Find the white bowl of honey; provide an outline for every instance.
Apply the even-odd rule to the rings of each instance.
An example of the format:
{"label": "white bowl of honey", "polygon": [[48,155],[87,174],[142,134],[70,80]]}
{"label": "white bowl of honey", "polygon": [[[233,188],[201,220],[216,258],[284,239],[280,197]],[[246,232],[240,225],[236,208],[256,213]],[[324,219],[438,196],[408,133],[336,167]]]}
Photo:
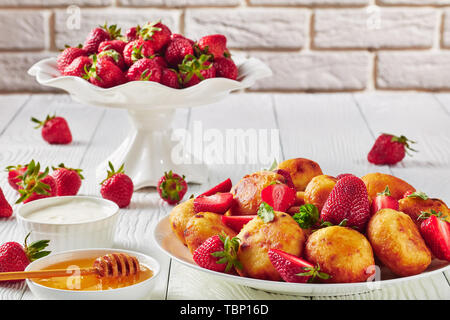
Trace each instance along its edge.
{"label": "white bowl of honey", "polygon": [[[98,248],[100,249],[80,249],[51,254],[35,261],[28,265],[24,271],[66,270],[67,276],[44,277],[27,279],[27,285],[35,296],[40,299],[53,300],[133,300],[148,299],[153,289],[160,270],[160,264],[153,258],[144,254],[127,250]],[[131,257],[139,264],[133,267],[136,272],[124,272],[129,267],[118,268],[119,277],[110,265],[106,267],[106,272],[110,272],[109,276],[92,273],[83,273],[95,265],[96,260],[110,256],[120,256]]]}

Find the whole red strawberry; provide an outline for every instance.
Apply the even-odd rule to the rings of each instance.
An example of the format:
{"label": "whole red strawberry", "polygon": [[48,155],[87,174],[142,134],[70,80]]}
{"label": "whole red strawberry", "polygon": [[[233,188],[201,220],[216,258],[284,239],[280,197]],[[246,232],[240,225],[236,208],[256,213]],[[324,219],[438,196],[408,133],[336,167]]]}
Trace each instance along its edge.
{"label": "whole red strawberry", "polygon": [[125,34],[125,36],[128,42],[135,40],[138,38],[140,27],[139,25],[132,27],[127,30]]}
{"label": "whole red strawberry", "polygon": [[158,55],[154,55],[148,58],[151,59],[156,62],[159,66],[163,68],[167,68],[167,63],[166,61],[162,56]]}
{"label": "whole red strawberry", "polygon": [[122,84],[126,82],[126,78],[122,71],[116,64],[112,62],[107,59],[98,59],[94,54],[93,59],[93,63],[88,73],[85,78],[90,82],[95,85],[104,88],[108,88]]}
{"label": "whole red strawberry", "polygon": [[234,267],[241,269],[242,266],[237,257],[237,252],[239,248],[239,240],[236,236],[231,239],[227,236],[219,235],[214,235],[203,242],[193,253],[193,259],[200,267],[219,272],[229,272]]}
{"label": "whole red strawberry", "polygon": [[[42,240],[34,242],[29,245],[27,244],[27,240],[30,234],[25,237],[24,246],[16,242],[9,242],[5,243],[0,246],[0,272],[11,272],[24,271],[28,264],[33,261],[48,255],[51,251],[42,251],[48,246],[49,240]],[[23,280],[15,280],[9,282],[17,282]]]}
{"label": "whole red strawberry", "polygon": [[19,188],[20,198],[15,202],[18,203],[22,202],[25,203],[40,199],[49,197],[53,197],[57,195],[57,186],[55,181],[53,177],[49,175],[49,167],[45,168],[44,172],[40,172],[40,163],[33,160],[27,165],[27,171],[20,177],[21,181],[19,184]]}
{"label": "whole red strawberry", "polygon": [[408,139],[403,135],[399,137],[389,134],[381,134],[376,140],[374,144],[369,153],[367,158],[369,162],[377,165],[381,165],[386,164],[391,165],[400,162],[405,156],[407,150],[416,151],[410,147],[410,144],[415,142]]}
{"label": "whole red strawberry", "polygon": [[17,165],[15,166],[10,166],[6,167],[6,171],[8,172],[8,182],[11,187],[16,190],[20,189],[19,188],[19,182],[20,184],[21,180],[19,177],[23,175],[26,171],[27,169],[27,165]]}
{"label": "whole red strawberry", "polygon": [[113,49],[109,49],[101,52],[97,54],[97,59],[99,60],[104,59],[108,60],[113,63],[122,70],[126,70],[127,66],[124,60],[124,59],[120,53]]}
{"label": "whole red strawberry", "polygon": [[137,61],[143,58],[148,58],[154,55],[155,51],[152,45],[149,41],[145,41],[141,39],[137,39],[128,43],[125,47],[123,51],[123,55],[125,63],[130,66]]}
{"label": "whole red strawberry", "polygon": [[188,187],[184,177],[170,171],[169,172],[165,172],[163,178],[162,176],[157,185],[157,190],[161,198],[168,203],[172,205],[179,203],[183,198],[187,191]]}
{"label": "whole red strawberry", "polygon": [[363,232],[367,223],[371,216],[368,194],[365,184],[361,179],[355,176],[347,176],[339,179],[332,190],[323,207],[320,216],[323,221],[338,225],[344,225],[348,227],[354,227],[359,231]]}
{"label": "whole red strawberry", "polygon": [[179,67],[180,74],[182,81],[183,87],[190,87],[197,84],[206,79],[210,78],[214,78],[216,73],[215,69],[212,63],[208,61],[209,57],[206,55],[201,55],[198,59],[191,55],[187,55]]}
{"label": "whole red strawberry", "polygon": [[167,68],[163,68],[162,70],[161,81],[160,83],[166,86],[171,87],[176,89],[180,89],[181,88],[180,79],[178,74],[176,70]]}
{"label": "whole red strawberry", "polygon": [[196,213],[201,212],[211,212],[219,214],[224,214],[232,206],[233,200],[233,195],[230,193],[218,193],[208,196],[200,196],[194,199],[194,210]]}
{"label": "whole red strawberry", "polygon": [[72,61],[78,57],[83,56],[87,56],[88,54],[85,50],[79,47],[69,47],[65,49],[58,55],[57,60],[57,67],[60,72],[63,73],[67,66],[68,67],[72,62]]}
{"label": "whole red strawberry", "polygon": [[88,72],[92,64],[92,59],[89,57],[85,56],[82,56],[75,58],[70,65],[65,68],[63,73],[61,73],[65,76],[74,76],[83,78]]}
{"label": "whole red strawberry", "polygon": [[121,40],[115,39],[117,40],[108,40],[101,42],[98,48],[98,53],[102,52],[106,50],[114,50],[122,54],[125,47],[127,43]]}
{"label": "whole red strawberry", "polygon": [[221,77],[228,78],[234,80],[236,80],[238,76],[238,69],[236,65],[232,60],[228,58],[221,57],[219,58],[214,59],[214,66],[216,70],[216,77]]}
{"label": "whole red strawberry", "polygon": [[12,207],[11,206],[6,199],[0,187],[0,218],[9,217],[12,215],[13,211]]}
{"label": "whole red strawberry", "polygon": [[54,179],[56,183],[57,187],[57,196],[73,196],[77,194],[81,186],[82,182],[84,178],[81,173],[83,171],[80,169],[67,168],[62,162],[58,167],[53,167],[53,171],[51,175]]}
{"label": "whole red strawberry", "polygon": [[162,75],[162,70],[158,63],[152,59],[142,58],[136,62],[129,68],[127,72],[126,77],[128,81],[149,81],[160,82]]}
{"label": "whole red strawberry", "polygon": [[193,55],[194,51],[192,43],[188,40],[184,38],[177,38],[169,42],[166,50],[164,55],[167,62],[169,66],[176,68],[177,66],[183,62],[184,58],[188,55]]}
{"label": "whole red strawberry", "polygon": [[83,45],[83,49],[89,54],[93,54],[98,52],[99,45],[104,41],[113,40],[120,36],[121,29],[117,29],[117,25],[107,26],[105,23],[105,25],[92,29],[85,41]]}
{"label": "whole red strawberry", "polygon": [[275,267],[284,281],[289,282],[300,283],[313,282],[317,279],[328,279],[331,277],[325,273],[320,271],[320,265],[315,266],[307,261],[301,258],[278,249],[270,249],[268,252],[269,259],[274,267]]}
{"label": "whole red strawberry", "polygon": [[72,142],[72,135],[68,124],[65,118],[61,117],[47,115],[46,119],[43,122],[33,117],[32,116],[31,120],[39,125],[34,128],[37,129],[42,128],[41,132],[42,138],[50,144],[68,144]]}
{"label": "whole red strawberry", "polygon": [[171,38],[171,32],[169,28],[165,25],[158,21],[156,22],[150,22],[142,26],[139,31],[139,35],[142,39],[150,42],[155,52],[158,52],[164,48],[169,42]]}
{"label": "whole red strawberry", "polygon": [[447,218],[440,212],[436,213],[433,209],[431,212],[424,212],[418,217],[425,220],[420,224],[420,232],[426,243],[429,248],[432,252],[438,259],[450,261],[450,223],[444,219]]}
{"label": "whole red strawberry", "polygon": [[214,59],[224,57],[224,54],[227,48],[227,39],[224,35],[218,34],[211,35],[205,36],[201,38],[197,41],[197,45],[202,52],[202,53],[212,55]]}
{"label": "whole red strawberry", "polygon": [[116,171],[113,166],[114,165],[109,161],[109,166],[110,170],[107,171],[107,177],[101,184],[101,190],[100,190],[102,197],[106,199],[114,202],[121,208],[128,206],[130,204],[132,196],[134,190],[134,186],[131,178],[124,173],[124,164]]}

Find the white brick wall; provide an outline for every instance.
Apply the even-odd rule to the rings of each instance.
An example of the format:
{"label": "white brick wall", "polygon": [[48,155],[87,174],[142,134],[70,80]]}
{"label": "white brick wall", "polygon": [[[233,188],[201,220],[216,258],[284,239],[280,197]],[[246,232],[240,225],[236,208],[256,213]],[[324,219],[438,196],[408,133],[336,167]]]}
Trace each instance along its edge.
{"label": "white brick wall", "polygon": [[[300,92],[392,90],[450,91],[450,0],[19,0],[0,0],[0,73],[4,75],[0,80],[0,92],[17,92],[50,90],[40,86],[26,72],[30,65],[41,58],[56,55],[65,44],[75,45],[82,42],[91,28],[105,22],[118,24],[124,29],[136,24],[161,18],[174,32],[181,32],[195,39],[205,34],[222,33],[227,36],[229,46],[233,51],[260,58],[270,66],[274,73],[273,77],[259,82],[250,91],[296,91]],[[67,9],[71,4],[81,9],[81,27],[73,31],[67,23],[69,16]]]}

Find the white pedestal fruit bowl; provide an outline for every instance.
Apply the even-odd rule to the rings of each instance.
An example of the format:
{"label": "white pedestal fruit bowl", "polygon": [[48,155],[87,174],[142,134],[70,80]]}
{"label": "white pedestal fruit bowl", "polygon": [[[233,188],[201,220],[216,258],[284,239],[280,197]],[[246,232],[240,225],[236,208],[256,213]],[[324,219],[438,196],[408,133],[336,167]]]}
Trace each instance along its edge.
{"label": "white pedestal fruit bowl", "polygon": [[266,65],[256,58],[238,58],[232,57],[239,69],[239,75],[237,80],[222,78],[207,79],[192,87],[181,89],[174,89],[155,82],[145,81],[134,81],[106,89],[98,87],[79,77],[67,76],[61,76],[56,66],[56,58],[50,58],[39,61],[30,68],[28,73],[35,77],[40,84],[65,90],[70,94],[75,101],[94,106],[126,109],[133,126],[127,137],[117,149],[102,163],[97,168],[97,178],[100,182],[104,177],[109,160],[117,168],[124,162],[126,173],[133,179],[135,190],[150,186],[156,186],[163,173],[170,170],[185,175],[188,182],[195,183],[204,183],[207,178],[207,169],[205,165],[179,164],[172,160],[171,152],[176,143],[172,138],[171,122],[176,108],[187,108],[214,103],[226,97],[230,92],[250,87],[259,79],[271,76],[272,72]]}

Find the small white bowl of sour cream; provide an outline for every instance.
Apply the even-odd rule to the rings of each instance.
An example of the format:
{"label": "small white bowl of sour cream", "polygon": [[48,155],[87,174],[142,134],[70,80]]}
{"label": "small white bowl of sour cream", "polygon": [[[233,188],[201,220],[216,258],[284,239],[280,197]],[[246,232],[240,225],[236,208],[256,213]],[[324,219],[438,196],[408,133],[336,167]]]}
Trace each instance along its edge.
{"label": "small white bowl of sour cream", "polygon": [[43,240],[50,240],[48,250],[55,252],[77,249],[88,248],[111,248],[113,245],[114,236],[119,208],[114,202],[101,198],[86,196],[63,196],[61,197],[53,197],[36,200],[25,204],[19,208],[16,215],[20,226],[26,234],[30,233],[30,241]]}

